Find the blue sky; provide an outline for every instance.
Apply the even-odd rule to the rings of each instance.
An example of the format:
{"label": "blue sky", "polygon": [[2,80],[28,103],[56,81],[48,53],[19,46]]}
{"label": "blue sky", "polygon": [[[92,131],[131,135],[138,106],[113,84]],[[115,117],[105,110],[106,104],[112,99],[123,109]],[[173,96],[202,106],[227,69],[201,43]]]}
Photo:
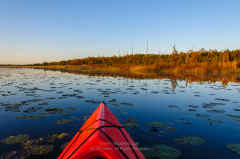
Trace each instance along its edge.
{"label": "blue sky", "polygon": [[36,1],[30,0],[0,0],[0,63],[15,63],[19,64],[68,59],[90,56],[107,56],[127,53],[132,47],[135,52],[144,52],[146,40],[148,40],[150,52],[168,53],[174,42],[179,50],[197,49],[202,48],[223,49],[228,48],[232,49],[239,48],[240,40],[240,0],[173,0],[123,0],[119,1],[113,0],[90,0],[86,1],[78,0],[40,0]]}

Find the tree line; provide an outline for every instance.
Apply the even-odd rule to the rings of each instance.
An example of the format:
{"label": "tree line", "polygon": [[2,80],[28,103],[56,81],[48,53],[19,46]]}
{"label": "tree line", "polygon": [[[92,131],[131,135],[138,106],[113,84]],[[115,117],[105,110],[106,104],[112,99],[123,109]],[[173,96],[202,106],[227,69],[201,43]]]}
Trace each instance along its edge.
{"label": "tree line", "polygon": [[216,69],[223,68],[233,68],[235,69],[240,68],[240,50],[226,50],[222,51],[212,50],[206,50],[202,49],[198,51],[181,52],[172,54],[134,54],[122,56],[102,57],[90,57],[78,59],[68,60],[57,62],[48,62],[50,63],[45,62],[40,64],[33,64],[36,65],[42,65],[46,66],[51,65],[102,65],[106,66],[127,65],[154,65],[156,69],[172,68],[177,67],[197,67],[195,66],[204,67],[215,67]]}

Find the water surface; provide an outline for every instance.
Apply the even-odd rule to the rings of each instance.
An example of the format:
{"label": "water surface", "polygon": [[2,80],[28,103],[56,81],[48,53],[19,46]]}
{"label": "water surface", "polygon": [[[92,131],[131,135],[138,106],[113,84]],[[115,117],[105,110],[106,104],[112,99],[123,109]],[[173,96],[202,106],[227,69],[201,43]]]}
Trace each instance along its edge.
{"label": "water surface", "polygon": [[[28,134],[30,139],[47,138],[53,134],[67,133],[69,136],[63,139],[50,143],[54,146],[54,150],[42,156],[35,155],[31,155],[30,158],[48,158],[57,156],[61,151],[61,146],[72,138],[87,118],[97,107],[101,101],[105,102],[111,110],[118,118],[121,123],[127,126],[127,130],[140,148],[151,148],[157,145],[163,144],[182,152],[178,159],[211,159],[215,158],[228,159],[238,159],[240,156],[227,148],[227,144],[236,144],[240,143],[240,99],[240,84],[236,83],[229,83],[225,87],[219,82],[214,83],[202,82],[187,83],[186,81],[164,79],[146,80],[133,80],[124,78],[102,77],[91,77],[83,75],[77,75],[66,73],[38,70],[24,69],[0,69],[0,139],[2,141],[10,136],[16,136],[20,134]],[[4,154],[12,151],[22,151],[23,147],[20,143],[16,144],[7,144],[1,141],[0,146],[0,154]],[[195,144],[178,142],[176,140],[185,136],[196,137],[200,138],[204,142]]]}

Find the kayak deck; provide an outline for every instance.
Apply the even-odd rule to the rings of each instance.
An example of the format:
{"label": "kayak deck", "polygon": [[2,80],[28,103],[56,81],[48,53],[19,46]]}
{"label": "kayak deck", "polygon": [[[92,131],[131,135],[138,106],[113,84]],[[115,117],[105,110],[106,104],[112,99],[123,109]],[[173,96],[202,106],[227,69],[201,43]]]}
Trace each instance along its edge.
{"label": "kayak deck", "polygon": [[95,159],[99,158],[106,159],[145,159],[145,158],[134,142],[130,137],[126,131],[118,121],[117,119],[103,102],[102,102],[96,110],[89,118],[82,127],[76,134],[63,151],[57,159],[78,159],[82,158],[87,159]]}

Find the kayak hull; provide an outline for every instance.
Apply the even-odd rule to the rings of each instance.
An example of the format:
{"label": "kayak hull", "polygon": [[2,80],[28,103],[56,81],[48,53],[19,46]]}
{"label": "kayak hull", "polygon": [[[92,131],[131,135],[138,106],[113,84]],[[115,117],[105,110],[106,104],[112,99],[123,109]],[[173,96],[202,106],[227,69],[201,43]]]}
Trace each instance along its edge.
{"label": "kayak hull", "polygon": [[96,110],[89,118],[68,144],[58,158],[59,159],[78,159],[82,158],[87,159],[95,159],[99,158],[106,159],[145,159],[145,158],[134,142],[126,131],[123,127],[118,121],[117,119],[107,107],[104,103],[101,103],[99,107]]}

